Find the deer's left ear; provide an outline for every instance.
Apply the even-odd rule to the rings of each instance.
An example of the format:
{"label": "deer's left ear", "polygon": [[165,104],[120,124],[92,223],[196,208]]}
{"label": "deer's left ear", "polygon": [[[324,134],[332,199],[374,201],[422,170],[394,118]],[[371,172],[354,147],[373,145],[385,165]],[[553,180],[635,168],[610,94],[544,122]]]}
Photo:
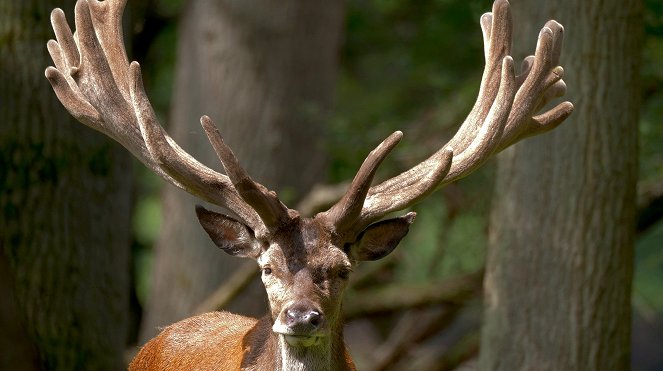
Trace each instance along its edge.
{"label": "deer's left ear", "polygon": [[397,246],[401,240],[408,232],[410,226],[416,217],[416,213],[411,212],[401,217],[384,220],[373,224],[366,228],[359,236],[357,240],[351,248],[351,254],[359,261],[371,261],[380,259],[391,253]]}

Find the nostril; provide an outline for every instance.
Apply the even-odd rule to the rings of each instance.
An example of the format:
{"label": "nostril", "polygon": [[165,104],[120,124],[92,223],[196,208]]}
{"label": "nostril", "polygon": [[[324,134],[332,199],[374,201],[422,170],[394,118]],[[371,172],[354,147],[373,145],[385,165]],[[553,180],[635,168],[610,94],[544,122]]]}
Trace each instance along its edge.
{"label": "nostril", "polygon": [[317,328],[320,325],[322,317],[321,317],[320,313],[319,313],[315,311],[311,311],[308,315],[306,319],[308,323]]}
{"label": "nostril", "polygon": [[298,322],[301,320],[303,316],[301,311],[297,309],[291,309],[293,308],[286,310],[286,317],[289,325],[293,323]]}

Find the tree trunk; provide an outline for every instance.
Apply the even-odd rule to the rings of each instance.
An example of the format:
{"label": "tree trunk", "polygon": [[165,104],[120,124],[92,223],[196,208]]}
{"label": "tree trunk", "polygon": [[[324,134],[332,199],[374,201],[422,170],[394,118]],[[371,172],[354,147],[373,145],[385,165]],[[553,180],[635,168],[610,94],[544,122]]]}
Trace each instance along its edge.
{"label": "tree trunk", "polygon": [[[555,18],[565,26],[566,37],[562,59],[569,98],[577,108],[570,119],[552,133],[523,142],[499,155],[497,186],[491,219],[490,245],[485,282],[485,314],[481,346],[480,367],[485,370],[629,370],[629,356],[635,213],[635,190],[637,171],[637,130],[639,106],[639,68],[642,33],[642,5],[640,1],[599,0],[543,2],[531,0],[513,2],[514,22],[518,34],[534,38],[547,18]],[[531,38],[513,43],[532,49],[536,41]]]}
{"label": "tree trunk", "polygon": [[44,68],[52,63],[46,52],[46,43],[53,35],[48,15],[53,7],[62,6],[73,20],[73,1],[24,1],[2,0],[0,16],[0,155],[0,243],[3,265],[3,286],[9,286],[12,302],[2,301],[2,311],[14,320],[14,334],[3,326],[0,335],[11,347],[3,346],[0,352],[0,368],[10,370],[37,368],[52,370],[117,370],[124,367],[123,356],[127,332],[129,281],[129,233],[131,164],[124,150],[99,134],[74,121],[60,104],[44,76]]}
{"label": "tree trunk", "polygon": [[[342,1],[290,0],[277,2],[261,0],[235,2],[218,0],[197,0],[189,3],[180,24],[177,67],[170,131],[174,138],[195,156],[209,166],[220,169],[219,162],[200,127],[198,118],[205,113],[215,121],[242,164],[256,180],[277,191],[284,201],[291,204],[306,193],[313,184],[325,175],[325,149],[321,146],[324,124],[333,97],[343,11]],[[194,212],[195,199],[170,186],[163,193],[163,229],[156,247],[152,289],[140,338],[144,341],[156,334],[157,328],[185,317],[228,277],[241,261],[226,255],[214,246],[199,225]],[[229,309],[254,316],[264,314],[268,306],[262,286],[257,279]]]}

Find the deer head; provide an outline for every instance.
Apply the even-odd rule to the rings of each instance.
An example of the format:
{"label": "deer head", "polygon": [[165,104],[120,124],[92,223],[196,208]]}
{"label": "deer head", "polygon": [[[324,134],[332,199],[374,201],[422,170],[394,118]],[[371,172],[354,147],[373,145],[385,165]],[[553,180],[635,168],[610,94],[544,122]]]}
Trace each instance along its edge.
{"label": "deer head", "polygon": [[291,346],[308,347],[324,342],[339,331],[341,298],[353,266],[359,261],[376,260],[389,254],[406,234],[415,217],[413,211],[400,217],[383,220],[386,215],[412,206],[442,186],[469,174],[494,154],[524,138],[551,130],[571,115],[573,105],[567,101],[539,114],[550,100],[565,93],[562,67],[558,66],[562,46],[563,26],[550,20],[540,32],[535,54],[524,60],[520,73],[516,75],[510,54],[512,25],[509,3],[505,0],[495,0],[492,13],[483,14],[480,21],[484,39],[485,67],[476,103],[455,136],[427,159],[401,174],[375,185],[371,185],[377,168],[402,137],[401,131],[393,133],[368,155],[342,199],[328,210],[308,219],[285,206],[274,193],[251,179],[224,141],[210,118],[202,116],[201,123],[225,170],[224,175],[198,162],[175,143],[160,126],[143,87],[139,63],[128,61],[122,39],[121,16],[126,0],[78,0],[75,10],[76,35],[72,33],[60,8],[53,11],[52,22],[57,41],[48,41],[48,49],[56,66],[46,68],[46,75],[59,99],[71,114],[83,123],[118,141],[153,171],[180,188],[224,209],[225,213],[210,211],[198,205],[196,212],[202,226],[217,246],[230,255],[254,259],[258,262],[269,298],[274,333],[281,335]]}
{"label": "deer head", "polygon": [[330,209],[311,218],[302,218],[297,211],[288,208],[280,202],[276,195],[252,180],[240,166],[230,149],[225,145],[214,125],[207,117],[203,117],[202,124],[235,189],[259,216],[260,224],[252,226],[223,214],[197,206],[196,210],[200,223],[216,245],[231,255],[256,259],[261,269],[261,277],[267,291],[273,320],[273,331],[284,336],[290,345],[310,346],[330,336],[340,323],[341,296],[353,266],[359,261],[379,259],[389,254],[406,234],[415,217],[415,213],[375,223],[370,220],[360,220],[361,207],[371,180],[380,162],[402,137],[400,132],[394,133],[369,155],[343,199]]}

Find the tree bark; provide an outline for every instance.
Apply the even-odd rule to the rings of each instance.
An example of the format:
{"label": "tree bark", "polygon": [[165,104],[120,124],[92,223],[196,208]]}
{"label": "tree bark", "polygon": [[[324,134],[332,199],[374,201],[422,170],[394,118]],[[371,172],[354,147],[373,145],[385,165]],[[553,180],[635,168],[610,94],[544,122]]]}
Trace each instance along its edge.
{"label": "tree bark", "polygon": [[[197,158],[214,168],[220,169],[219,162],[198,123],[201,115],[206,113],[215,121],[242,164],[256,180],[277,191],[283,200],[291,205],[325,175],[325,155],[320,140],[323,136],[323,125],[333,97],[343,11],[343,2],[291,0],[277,2],[261,0],[247,1],[199,0],[190,2],[184,13],[179,31],[177,71],[169,130],[173,137]],[[141,334],[143,342],[153,336],[158,328],[187,316],[230,275],[239,261],[220,252],[211,242],[199,225],[193,207],[198,200],[169,186],[163,193],[163,228],[156,247],[152,289]],[[255,280],[238,301],[230,306],[230,310],[255,316],[263,314],[268,307],[262,284]]]}
{"label": "tree bark", "polygon": [[640,1],[599,0],[543,2],[531,0],[513,2],[514,20],[518,34],[530,38],[513,43],[533,48],[538,30],[548,18],[558,19],[565,27],[564,66],[569,99],[577,107],[569,120],[552,133],[523,142],[499,155],[497,183],[491,220],[490,246],[485,279],[485,314],[481,345],[480,367],[485,370],[629,370],[631,309],[630,305],[636,208],[635,195],[637,171],[637,129],[639,106],[639,70],[642,34],[642,5]]}
{"label": "tree bark", "polygon": [[[46,41],[54,36],[48,19],[51,9],[60,5],[73,20],[73,1],[24,1],[2,0],[0,4],[0,136],[0,251],[4,264],[3,285],[9,286],[11,302],[2,301],[3,308],[14,320],[15,334],[0,328],[0,337],[13,336],[2,340],[12,346],[2,348],[0,368],[14,370],[35,368],[53,370],[116,370],[124,368],[123,355],[127,334],[129,279],[129,235],[131,164],[124,150],[99,134],[74,121],[60,104],[44,76],[44,68],[52,63],[46,52]],[[19,348],[23,357],[12,360]]]}

